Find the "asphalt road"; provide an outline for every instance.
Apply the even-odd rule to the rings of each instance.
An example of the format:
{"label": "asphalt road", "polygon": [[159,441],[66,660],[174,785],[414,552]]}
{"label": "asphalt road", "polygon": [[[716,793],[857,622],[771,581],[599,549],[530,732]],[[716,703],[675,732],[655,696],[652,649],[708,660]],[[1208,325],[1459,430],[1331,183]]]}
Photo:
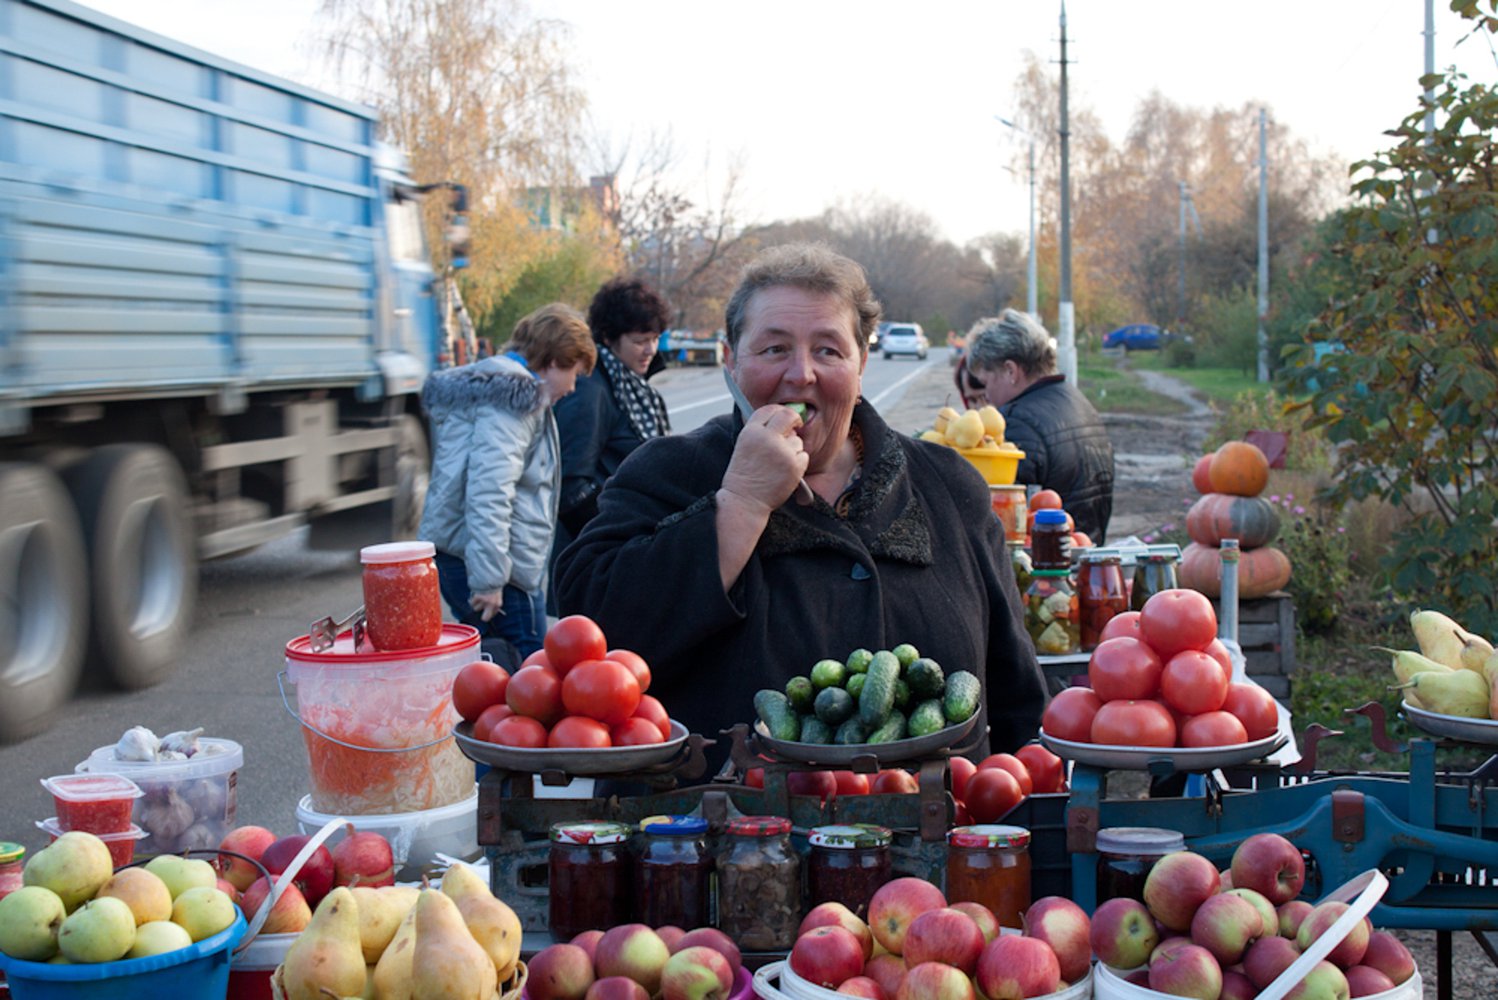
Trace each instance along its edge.
{"label": "asphalt road", "polygon": [[[309,790],[306,758],[298,725],[283,706],[277,685],[286,641],[307,632],[309,623],[319,616],[350,611],[361,603],[359,568],[354,554],[310,551],[299,533],[236,558],[203,565],[195,625],[179,669],[169,682],[147,691],[123,693],[89,685],[79,692],[49,731],[18,745],[0,748],[0,840],[15,840],[36,851],[47,839],[33,823],[54,814],[51,796],[38,784],[41,778],[70,772],[97,747],[113,744],[128,727],[145,724],[159,735],[203,726],[206,736],[231,739],[243,745],[245,761],[237,780],[238,822],[264,825],[281,834],[296,832],[295,807]],[[732,407],[717,368],[668,369],[653,380],[666,399],[675,431],[685,432]],[[935,366],[948,371],[945,349],[934,349],[927,360],[871,358],[864,378],[864,396],[888,416],[913,382]]]}

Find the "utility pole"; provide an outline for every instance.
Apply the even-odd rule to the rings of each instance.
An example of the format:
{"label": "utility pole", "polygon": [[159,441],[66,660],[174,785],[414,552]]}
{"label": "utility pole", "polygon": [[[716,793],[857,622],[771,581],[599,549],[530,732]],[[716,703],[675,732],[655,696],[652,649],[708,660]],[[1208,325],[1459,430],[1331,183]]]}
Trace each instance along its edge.
{"label": "utility pole", "polygon": [[[1434,0],[1425,0],[1424,59],[1424,72],[1427,77],[1435,73],[1435,41]],[[1427,103],[1424,126],[1428,146],[1434,146],[1435,115],[1433,103],[1434,97],[1434,89],[1427,88],[1424,92]],[[1432,226],[1427,229],[1426,237],[1427,243],[1433,244],[1437,242],[1438,236],[1436,229]],[[1433,188],[1425,191],[1428,196],[1434,193]]]}
{"label": "utility pole", "polygon": [[1037,254],[1035,233],[1036,209],[1035,140],[1034,134],[1005,118],[995,115],[995,120],[1027,137],[1028,141],[1029,229],[1029,247],[1027,269],[1027,313],[1038,317]]}
{"label": "utility pole", "polygon": [[1268,306],[1269,266],[1267,232],[1268,226],[1267,169],[1267,131],[1265,110],[1261,108],[1259,115],[1259,181],[1258,204],[1258,275],[1257,332],[1257,380],[1261,383],[1269,382],[1269,352],[1266,325]]}
{"label": "utility pole", "polygon": [[1068,87],[1067,28],[1064,0],[1062,0],[1060,11],[1060,117],[1059,128],[1060,150],[1060,276],[1058,322],[1058,361],[1061,372],[1072,385],[1077,385],[1078,366],[1075,342],[1074,310],[1072,291],[1070,213]]}
{"label": "utility pole", "polygon": [[1202,228],[1187,182],[1179,181],[1180,218],[1179,227],[1179,276],[1177,333],[1185,333],[1187,300],[1186,287],[1187,259],[1187,221],[1188,209],[1199,239],[1201,238]]}

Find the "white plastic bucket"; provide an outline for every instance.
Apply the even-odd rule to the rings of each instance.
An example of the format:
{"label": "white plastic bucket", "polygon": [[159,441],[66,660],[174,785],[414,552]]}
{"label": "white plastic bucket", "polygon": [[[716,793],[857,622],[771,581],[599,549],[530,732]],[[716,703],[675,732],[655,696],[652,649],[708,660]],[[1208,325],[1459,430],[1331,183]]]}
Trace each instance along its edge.
{"label": "white plastic bucket", "polygon": [[[764,1000],[846,1000],[846,995],[811,983],[798,976],[785,961],[766,964],[755,973],[753,983],[755,993]],[[1033,1000],[1088,1000],[1094,995],[1093,982],[1094,976],[1090,971],[1087,976],[1067,988]],[[778,980],[778,984],[771,981]]]}
{"label": "white plastic bucket", "polygon": [[[217,847],[235,824],[237,808],[237,775],[244,762],[244,750],[235,740],[199,738],[200,751],[192,757],[182,761],[122,761],[114,758],[114,744],[96,749],[74,769],[78,773],[109,773],[127,777],[141,789],[144,795],[134,800],[132,820],[147,834],[136,846],[136,854],[147,855]],[[177,810],[176,802],[185,803],[191,814],[186,824]]]}
{"label": "white plastic bucket", "polygon": [[[379,833],[390,841],[397,869],[411,869],[410,878],[419,878],[422,867],[434,861],[437,853],[471,861],[481,853],[477,840],[477,786],[470,785],[472,794],[459,802],[437,808],[407,813],[362,815],[347,817],[357,830]],[[309,794],[301,799],[296,809],[296,817],[301,833],[311,833],[337,817],[315,811]],[[347,834],[341,827],[329,840],[330,847]]]}

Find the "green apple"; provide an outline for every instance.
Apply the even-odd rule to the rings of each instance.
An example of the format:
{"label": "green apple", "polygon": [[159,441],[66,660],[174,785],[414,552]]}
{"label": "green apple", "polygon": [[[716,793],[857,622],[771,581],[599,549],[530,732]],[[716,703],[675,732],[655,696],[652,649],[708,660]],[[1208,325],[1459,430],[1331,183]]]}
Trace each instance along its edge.
{"label": "green apple", "polygon": [[15,958],[31,961],[44,961],[57,953],[57,935],[67,913],[60,897],[51,890],[38,886],[26,886],[0,899],[0,952]]}
{"label": "green apple", "polygon": [[134,943],[126,954],[126,958],[137,958],[179,950],[193,944],[193,939],[185,929],[170,920],[148,922],[137,927]]}
{"label": "green apple", "polygon": [[133,912],[125,902],[115,897],[102,897],[87,902],[64,920],[58,935],[59,948],[69,960],[79,963],[96,963],[114,961],[123,957],[134,943],[136,926]]}
{"label": "green apple", "polygon": [[173,900],[189,889],[197,887],[216,887],[217,874],[209,862],[199,859],[187,859],[173,855],[159,855],[148,862],[144,868],[160,878],[166,885]]}
{"label": "green apple", "polygon": [[225,893],[215,887],[190,888],[176,898],[172,908],[171,921],[186,930],[192,941],[197,942],[223,931],[233,924],[236,918],[236,911],[233,903]]}
{"label": "green apple", "polygon": [[56,841],[33,856],[23,869],[23,883],[49,889],[58,895],[69,914],[91,898],[113,873],[113,861],[107,845],[95,835],[79,831],[63,833]]}

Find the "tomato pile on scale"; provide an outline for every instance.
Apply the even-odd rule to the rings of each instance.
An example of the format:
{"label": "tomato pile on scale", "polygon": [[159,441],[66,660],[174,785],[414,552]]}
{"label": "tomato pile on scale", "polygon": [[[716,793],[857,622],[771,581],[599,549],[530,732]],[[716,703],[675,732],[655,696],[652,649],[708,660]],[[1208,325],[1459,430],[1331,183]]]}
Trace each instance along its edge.
{"label": "tomato pile on scale", "polygon": [[1043,713],[1042,729],[1049,736],[1067,741],[1129,747],[1193,748],[1226,746],[1264,739],[1278,731],[1277,709],[1271,695],[1253,683],[1232,683],[1230,656],[1217,635],[1217,619],[1211,603],[1201,592],[1174,588],[1152,595],[1140,611],[1118,614],[1105,626],[1087,667],[1090,686],[1069,688],[1056,695]]}
{"label": "tomato pile on scale", "polygon": [[453,703],[461,718],[473,724],[473,738],[515,748],[602,748],[659,744],[669,739],[672,725],[660,701],[647,694],[652,675],[646,661],[634,652],[621,649],[608,650],[602,629],[588,617],[576,615],[561,619],[545,635],[542,648],[526,658],[513,676],[490,661],[476,661],[463,667],[454,681]]}

